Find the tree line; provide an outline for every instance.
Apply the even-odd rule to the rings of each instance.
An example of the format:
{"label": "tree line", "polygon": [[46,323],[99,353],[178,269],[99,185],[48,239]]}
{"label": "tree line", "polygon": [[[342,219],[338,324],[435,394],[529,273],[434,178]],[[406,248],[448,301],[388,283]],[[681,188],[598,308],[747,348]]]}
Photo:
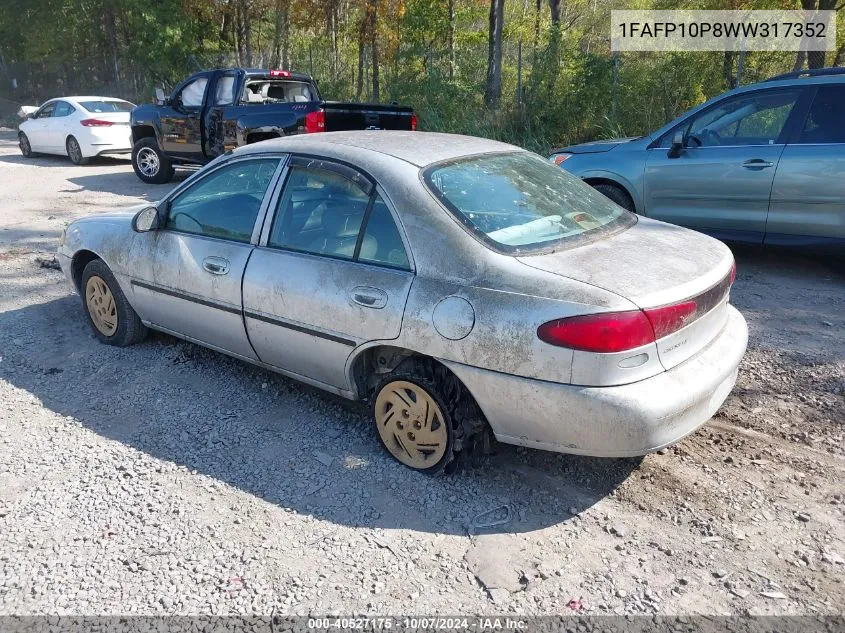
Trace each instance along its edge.
{"label": "tree line", "polygon": [[616,8],[769,9],[778,8],[842,10],[845,0],[627,0],[623,3],[606,0],[3,0],[0,15],[0,117],[20,102],[32,103],[63,94],[95,92],[148,102],[155,86],[171,87],[190,72],[209,67],[236,66],[282,68],[312,73],[325,98],[402,102],[416,107],[421,128],[489,136],[543,151],[551,146],[603,136],[644,134],[690,107],[729,88],[793,69],[845,64],[843,37],[833,53],[628,53],[614,55],[610,50],[610,10]]}

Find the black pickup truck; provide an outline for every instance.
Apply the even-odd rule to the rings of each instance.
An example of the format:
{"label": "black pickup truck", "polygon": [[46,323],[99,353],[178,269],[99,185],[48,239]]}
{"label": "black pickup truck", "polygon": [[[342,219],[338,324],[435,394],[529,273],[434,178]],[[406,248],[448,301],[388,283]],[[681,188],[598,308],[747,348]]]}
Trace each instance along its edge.
{"label": "black pickup truck", "polygon": [[168,98],[158,90],[157,103],[139,106],[131,111],[132,163],[136,175],[146,183],[165,183],[171,179],[176,165],[202,165],[233,148],[271,138],[293,134],[358,129],[383,129],[416,130],[416,118],[411,107],[394,105],[351,103],[322,101],[316,84],[310,75],[281,70],[241,69],[207,70],[194,74],[179,84]]}

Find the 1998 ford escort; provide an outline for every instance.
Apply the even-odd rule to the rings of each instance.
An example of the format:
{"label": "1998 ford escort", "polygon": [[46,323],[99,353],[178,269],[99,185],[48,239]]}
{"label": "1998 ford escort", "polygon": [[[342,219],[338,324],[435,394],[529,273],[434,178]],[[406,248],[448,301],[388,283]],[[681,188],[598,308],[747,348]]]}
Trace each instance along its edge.
{"label": "1998 ford escort", "polygon": [[720,242],[690,230],[635,216],[537,155],[503,143],[455,135],[377,131],[287,137],[244,147],[213,161],[154,206],[81,219],[68,226],[57,254],[63,270],[78,292],[95,335],[104,343],[123,346],[141,341],[152,327],[350,398],[369,402],[375,433],[390,454],[408,467],[431,473],[448,470],[490,431],[502,442],[556,451],[599,456],[637,456],[678,441],[711,418],[732,389],[747,342],[746,321],[728,302],[736,268],[730,250]]}

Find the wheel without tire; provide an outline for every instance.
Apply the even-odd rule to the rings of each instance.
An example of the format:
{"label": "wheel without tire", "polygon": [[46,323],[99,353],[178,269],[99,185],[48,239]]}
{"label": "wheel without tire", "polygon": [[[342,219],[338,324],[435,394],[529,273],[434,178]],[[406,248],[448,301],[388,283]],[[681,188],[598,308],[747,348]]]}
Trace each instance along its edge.
{"label": "wheel without tire", "polygon": [[132,152],[132,166],[139,179],[148,184],[162,184],[170,181],[175,173],[175,169],[170,160],[161,150],[154,138],[147,137],[138,140],[134,145]]}
{"label": "wheel without tire", "polygon": [[34,155],[28,138],[25,133],[21,132],[19,135],[19,147],[23,156],[29,158]]}
{"label": "wheel without tire", "polygon": [[90,262],[84,269],[81,282],[82,302],[90,325],[96,337],[104,343],[121,347],[131,345],[144,339],[148,331],[126,298],[110,269],[102,260],[97,259]]}
{"label": "wheel without tire", "polygon": [[631,212],[635,212],[634,204],[627,192],[615,185],[601,183],[593,186],[596,191],[598,191],[618,205]]}
{"label": "wheel without tire", "polygon": [[486,424],[475,402],[455,376],[436,363],[411,359],[404,362],[380,381],[373,394],[371,411],[381,443],[391,456],[406,466],[428,474],[436,474],[454,471],[458,463],[457,458],[487,431]]}
{"label": "wheel without tire", "polygon": [[80,146],[77,140],[72,135],[66,139],[66,152],[72,163],[76,165],[83,165],[89,163],[89,158],[84,157]]}

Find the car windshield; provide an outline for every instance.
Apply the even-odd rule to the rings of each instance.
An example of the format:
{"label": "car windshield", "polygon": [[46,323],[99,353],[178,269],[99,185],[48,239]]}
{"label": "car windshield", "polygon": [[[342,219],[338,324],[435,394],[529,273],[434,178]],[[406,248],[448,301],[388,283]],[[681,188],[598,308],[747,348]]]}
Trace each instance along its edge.
{"label": "car windshield", "polygon": [[429,188],[452,213],[493,249],[512,254],[551,249],[564,243],[569,244],[587,236],[594,237],[609,230],[628,226],[635,222],[634,216],[612,202],[576,177],[536,155],[526,152],[482,155],[433,166],[426,170],[424,178]]}
{"label": "car windshield", "polygon": [[110,101],[100,100],[93,100],[91,101],[83,101],[79,103],[85,110],[91,113],[102,113],[125,112],[129,112],[136,106],[129,102],[121,100]]}

